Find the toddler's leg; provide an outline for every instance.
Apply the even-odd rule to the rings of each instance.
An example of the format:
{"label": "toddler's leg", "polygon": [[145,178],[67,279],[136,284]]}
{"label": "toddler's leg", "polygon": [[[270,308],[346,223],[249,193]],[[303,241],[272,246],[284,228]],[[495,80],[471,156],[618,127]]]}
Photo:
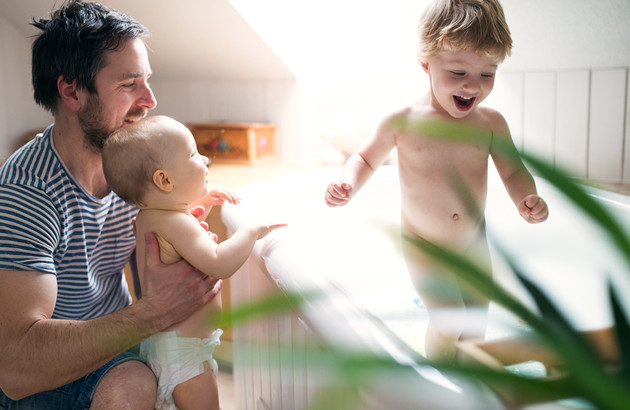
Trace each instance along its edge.
{"label": "toddler's leg", "polygon": [[463,322],[462,317],[465,312],[464,300],[462,299],[457,280],[446,274],[439,264],[433,260],[413,244],[403,243],[403,249],[406,262],[414,287],[427,311],[429,321],[425,336],[425,353],[427,358],[433,361],[450,363],[454,361],[456,352],[456,344],[463,329]]}
{"label": "toddler's leg", "polygon": [[[462,292],[464,303],[467,309],[469,318],[466,322],[467,326],[463,329],[460,340],[468,340],[470,339],[483,340],[487,329],[489,308],[490,303],[489,296],[469,285],[465,280],[458,278]],[[465,251],[465,255],[481,267],[490,275],[490,279],[492,279],[492,274],[490,253],[485,231],[486,230],[482,230],[479,235]]]}
{"label": "toddler's leg", "polygon": [[[484,337],[487,319],[488,299],[457,276],[413,244],[403,243],[403,249],[410,276],[419,295],[427,310],[429,321],[425,338],[425,350],[427,358],[431,360],[449,363],[454,362],[457,351],[456,346],[459,340],[471,337],[477,339]],[[487,246],[483,246],[484,241],[476,246],[469,247],[468,251],[482,251],[482,259],[487,261]]]}
{"label": "toddler's leg", "polygon": [[219,410],[219,402],[218,387],[216,379],[212,370],[208,364],[204,362],[204,373],[176,386],[173,393],[173,397],[177,407],[181,410]]}

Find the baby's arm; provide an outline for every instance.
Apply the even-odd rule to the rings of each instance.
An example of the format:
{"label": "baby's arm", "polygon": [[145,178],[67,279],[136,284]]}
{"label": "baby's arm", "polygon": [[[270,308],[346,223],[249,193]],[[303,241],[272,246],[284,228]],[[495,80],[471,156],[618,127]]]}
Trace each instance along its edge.
{"label": "baby's arm", "polygon": [[166,239],[171,243],[180,256],[196,268],[208,275],[218,279],[230,277],[245,261],[250,254],[257,239],[261,239],[273,230],[286,226],[288,224],[264,224],[248,223],[243,225],[228,239],[218,244],[213,239],[198,223],[194,218],[184,214],[179,214],[175,222]]}
{"label": "baby's arm", "polygon": [[395,133],[388,125],[388,121],[393,117],[388,117],[379,127],[372,139],[356,153],[349,158],[344,166],[341,177],[329,184],[326,190],[325,197],[325,201],[327,205],[332,207],[345,205],[350,199],[364,185],[374,172],[384,161],[389,153],[395,147]]}
{"label": "baby's arm", "polygon": [[[538,195],[534,179],[521,160],[511,137],[507,124],[502,116],[498,113],[496,113],[493,130],[493,145],[491,148],[491,155],[496,168],[510,197],[516,206],[521,216],[529,223],[539,223],[545,221],[548,216],[548,207],[544,200]],[[497,142],[501,147],[496,146]]]}

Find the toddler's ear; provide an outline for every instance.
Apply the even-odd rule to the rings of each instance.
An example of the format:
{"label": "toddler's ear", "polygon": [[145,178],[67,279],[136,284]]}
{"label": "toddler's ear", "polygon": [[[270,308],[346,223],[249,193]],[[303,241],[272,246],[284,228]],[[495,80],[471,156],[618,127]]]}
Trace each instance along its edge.
{"label": "toddler's ear", "polygon": [[423,70],[427,73],[429,73],[429,66],[428,62],[424,61],[421,61],[420,64]]}
{"label": "toddler's ear", "polygon": [[159,169],[154,172],[153,177],[153,182],[156,187],[161,191],[169,193],[173,190],[173,185],[168,177],[167,172]]}

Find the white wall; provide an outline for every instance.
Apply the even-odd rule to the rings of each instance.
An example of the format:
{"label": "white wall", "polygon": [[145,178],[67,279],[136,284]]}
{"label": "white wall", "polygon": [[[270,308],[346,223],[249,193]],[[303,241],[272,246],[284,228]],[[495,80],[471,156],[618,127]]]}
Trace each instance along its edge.
{"label": "white wall", "polygon": [[513,54],[503,65],[504,70],[571,70],[589,68],[605,68],[626,67],[630,65],[630,2],[626,0],[501,0],[512,33],[514,42]]}
{"label": "white wall", "polygon": [[44,128],[51,122],[52,116],[35,104],[32,95],[30,60],[30,41],[0,14],[0,64],[0,79],[2,79],[0,87],[0,163],[4,162],[15,149],[25,135]]}
{"label": "white wall", "polygon": [[500,110],[507,119],[517,145],[526,152],[541,156],[577,177],[612,182],[630,182],[630,126],[628,107],[628,69],[630,63],[630,3],[626,0],[591,1],[587,0],[530,0],[526,2],[515,0],[504,0],[503,4],[514,42],[513,53],[501,67],[493,93],[488,100],[488,104]]}
{"label": "white wall", "polygon": [[630,113],[627,98],[629,89],[627,68],[504,72],[497,76],[495,89],[486,103],[501,111],[507,120],[517,146],[525,152],[545,159],[576,177],[608,182],[621,182],[630,183],[630,123]]}

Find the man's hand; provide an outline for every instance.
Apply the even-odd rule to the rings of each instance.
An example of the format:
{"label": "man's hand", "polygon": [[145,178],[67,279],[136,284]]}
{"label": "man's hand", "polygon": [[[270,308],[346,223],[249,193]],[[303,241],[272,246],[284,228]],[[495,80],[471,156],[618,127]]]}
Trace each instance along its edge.
{"label": "man's hand", "polygon": [[195,269],[183,259],[176,263],[169,265],[163,264],[159,258],[159,247],[154,234],[148,232],[145,236],[145,261],[144,282],[141,301],[152,306],[155,312],[162,315],[163,321],[160,331],[187,318],[207,303],[220,292],[223,282],[206,275]]}
{"label": "man's hand", "polygon": [[203,219],[206,215],[207,217],[206,212],[204,207],[200,205],[194,207],[189,211],[192,215],[198,219],[200,224],[205,230],[209,229],[207,222]]}

